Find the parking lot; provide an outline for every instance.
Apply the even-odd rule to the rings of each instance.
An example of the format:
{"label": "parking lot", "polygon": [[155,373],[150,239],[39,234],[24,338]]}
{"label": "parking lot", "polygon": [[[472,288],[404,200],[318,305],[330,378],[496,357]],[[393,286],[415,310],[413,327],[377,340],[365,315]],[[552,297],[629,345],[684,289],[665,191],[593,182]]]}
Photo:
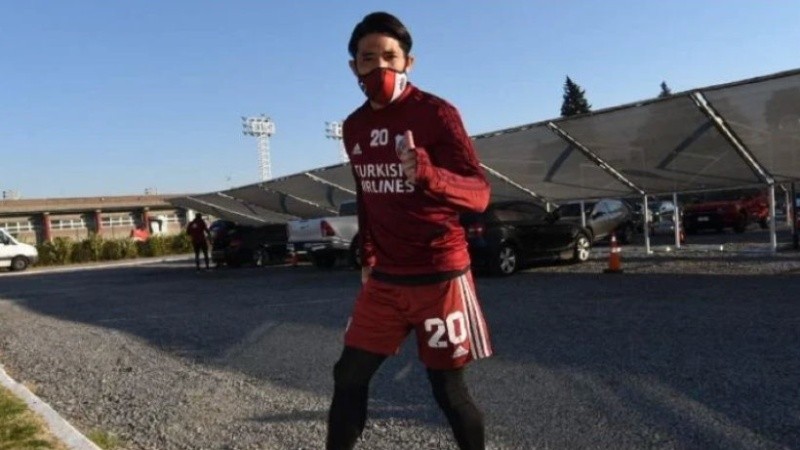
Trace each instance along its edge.
{"label": "parking lot", "polygon": [[[490,449],[606,448],[635,449],[796,449],[800,440],[800,306],[794,293],[800,289],[800,257],[792,252],[750,256],[688,251],[677,255],[624,255],[624,275],[601,274],[605,262],[601,257],[580,265],[540,265],[508,278],[478,277],[478,291],[491,327],[496,356],[472,365],[468,377],[475,397],[486,413]],[[321,449],[332,385],[331,370],[341,348],[341,337],[358,285],[357,272],[348,269],[318,270],[307,265],[227,269],[196,273],[188,260],[110,269],[0,277],[0,360],[12,376],[34,388],[35,392],[84,432],[99,429],[120,435],[127,449]],[[431,397],[411,336],[400,355],[386,363],[372,384],[371,413],[362,449],[453,449],[448,429]]]}

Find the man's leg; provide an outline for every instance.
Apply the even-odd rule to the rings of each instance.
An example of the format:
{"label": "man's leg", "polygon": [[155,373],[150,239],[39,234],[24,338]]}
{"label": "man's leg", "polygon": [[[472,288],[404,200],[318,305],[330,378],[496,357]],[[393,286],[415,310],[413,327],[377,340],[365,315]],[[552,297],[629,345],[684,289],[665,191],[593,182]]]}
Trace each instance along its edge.
{"label": "man's leg", "polygon": [[329,413],[326,450],[349,450],[353,448],[365,425],[367,413],[368,390],[371,378],[386,358],[386,356],[346,346],[334,368],[334,393]]}
{"label": "man's leg", "polygon": [[204,256],[205,268],[208,269],[210,268],[209,264],[209,260],[208,245],[204,242],[202,246],[202,251]]}
{"label": "man's leg", "polygon": [[473,402],[463,378],[463,368],[451,370],[436,370],[428,369],[428,377],[432,387],[434,397],[447,418],[459,447],[462,450],[484,450],[485,446],[483,415]]}
{"label": "man's leg", "polygon": [[193,243],[194,257],[195,255],[196,270],[200,270],[200,247],[197,243]]}

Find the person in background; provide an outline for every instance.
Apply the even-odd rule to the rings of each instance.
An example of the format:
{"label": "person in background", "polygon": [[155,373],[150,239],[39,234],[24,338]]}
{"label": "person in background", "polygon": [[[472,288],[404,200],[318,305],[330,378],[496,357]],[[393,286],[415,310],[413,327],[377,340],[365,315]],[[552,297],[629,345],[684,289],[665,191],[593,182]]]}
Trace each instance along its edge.
{"label": "person in background", "polygon": [[209,262],[208,245],[207,238],[210,238],[210,233],[201,213],[197,213],[192,221],[187,225],[187,232],[191,239],[195,257],[196,270],[200,271],[200,252],[202,251],[204,258],[206,271],[210,269]]}
{"label": "person in background", "polygon": [[411,34],[397,18],[383,11],[367,15],[353,30],[348,46],[351,68],[368,100],[344,121],[343,136],[355,180],[362,253],[362,286],[345,332],[343,353],[333,369],[334,391],[328,418],[327,450],[351,450],[366,426],[369,381],[385,359],[396,353],[412,329],[416,334],[419,357],[426,367],[435,400],[447,418],[460,450],[483,450],[485,445],[483,416],[470,395],[464,380],[464,365],[493,354],[487,327],[474,288],[464,230],[459,223],[459,213],[485,211],[491,191],[456,108],[440,98],[422,91],[408,82],[408,74],[414,63]]}

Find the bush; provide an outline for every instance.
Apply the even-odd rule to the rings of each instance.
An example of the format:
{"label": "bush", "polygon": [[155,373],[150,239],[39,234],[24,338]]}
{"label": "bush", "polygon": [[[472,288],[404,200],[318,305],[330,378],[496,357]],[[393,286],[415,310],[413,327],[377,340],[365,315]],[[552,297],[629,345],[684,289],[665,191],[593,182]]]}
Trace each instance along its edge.
{"label": "bush", "polygon": [[138,248],[140,256],[153,257],[167,255],[170,249],[168,239],[160,236],[153,236],[143,242],[138,242]]}
{"label": "bush", "polygon": [[135,258],[138,256],[137,246],[135,242],[129,239],[119,239],[117,240],[107,240],[103,242],[101,258],[104,260],[119,260]]}
{"label": "bush", "polygon": [[170,249],[172,254],[182,254],[192,252],[191,237],[186,233],[180,233],[180,234],[167,237],[171,240]]}
{"label": "bush", "polygon": [[88,238],[76,243],[67,238],[57,237],[51,242],[45,242],[36,246],[39,254],[38,264],[43,266],[98,261],[111,261],[135,258],[139,256],[148,257],[155,257],[176,254],[183,254],[191,252],[192,248],[189,236],[185,232],[178,235],[166,236],[153,236],[143,242],[137,242],[127,238],[109,240],[93,234]]}
{"label": "bush", "polygon": [[37,248],[39,255],[38,265],[61,265],[69,262],[73,249],[73,244],[68,238],[58,237],[51,242],[47,242],[37,245]]}
{"label": "bush", "polygon": [[74,245],[73,244],[73,249],[70,259],[72,262],[79,263],[97,261],[101,260],[104,242],[102,238],[96,234],[92,234],[86,239]]}

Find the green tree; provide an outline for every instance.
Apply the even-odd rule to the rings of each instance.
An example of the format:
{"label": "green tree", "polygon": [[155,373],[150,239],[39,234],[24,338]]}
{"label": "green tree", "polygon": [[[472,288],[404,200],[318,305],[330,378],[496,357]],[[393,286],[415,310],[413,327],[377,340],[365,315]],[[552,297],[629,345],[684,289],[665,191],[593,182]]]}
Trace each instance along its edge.
{"label": "green tree", "polygon": [[590,112],[591,106],[586,100],[584,90],[567,76],[564,86],[563,102],[561,108],[561,117],[567,117]]}
{"label": "green tree", "polygon": [[671,90],[668,86],[665,81],[662,81],[661,85],[660,83],[661,90],[660,95],[659,93],[658,98],[662,98],[667,97],[672,95],[672,91]]}

